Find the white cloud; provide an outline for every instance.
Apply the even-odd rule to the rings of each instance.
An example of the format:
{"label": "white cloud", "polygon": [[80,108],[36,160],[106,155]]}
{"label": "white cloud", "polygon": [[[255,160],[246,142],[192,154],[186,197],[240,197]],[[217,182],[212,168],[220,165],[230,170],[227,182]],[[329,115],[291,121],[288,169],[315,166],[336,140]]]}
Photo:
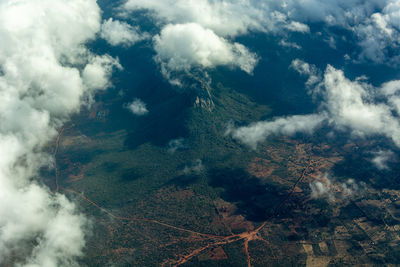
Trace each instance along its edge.
{"label": "white cloud", "polygon": [[178,150],[185,148],[184,139],[185,138],[177,138],[179,139],[174,139],[169,141],[167,145],[167,151],[172,154],[173,154]]}
{"label": "white cloud", "polygon": [[219,1],[197,0],[128,0],[124,5],[124,10],[130,10],[147,9],[153,11],[158,18],[166,23],[177,24],[195,23],[201,25],[202,27],[210,29],[220,36],[235,36],[239,34],[247,33],[249,29],[257,29],[261,30],[265,27],[261,24],[266,24],[268,17],[264,16],[263,10],[257,8],[249,1]]}
{"label": "white cloud", "polygon": [[366,186],[365,183],[358,183],[353,179],[349,179],[341,183],[332,178],[327,174],[324,175],[319,177],[318,176],[317,180],[309,184],[311,191],[311,198],[316,199],[326,199],[331,202],[338,201],[336,200],[351,198],[358,194],[362,193],[365,189]]}
{"label": "white cloud", "polygon": [[0,101],[0,241],[0,265],[6,264],[11,254],[16,255],[20,262],[13,262],[17,266],[76,266],[76,257],[81,256],[85,243],[85,229],[88,221],[77,212],[74,205],[60,194],[51,192],[46,187],[35,181],[41,167],[51,164],[51,156],[42,152],[43,146],[53,140],[56,134],[56,130],[72,113],[77,112],[95,90],[103,89],[110,84],[108,80],[114,67],[118,65],[117,61],[107,56],[95,56],[83,46],[95,37],[100,28],[100,10],[95,0],[72,0],[68,1],[56,0],[2,0],[0,4]]}
{"label": "white cloud", "polygon": [[82,78],[85,86],[91,90],[97,90],[105,88],[111,86],[109,79],[110,74],[114,68],[122,70],[122,67],[117,60],[107,55],[105,56],[94,56],[90,57],[88,63],[84,68],[82,72]]}
{"label": "white cloud", "polygon": [[315,129],[321,125],[325,118],[324,115],[316,114],[312,114],[310,115],[297,115],[280,118],[275,119],[271,121],[264,121],[251,124],[248,126],[230,130],[226,133],[233,135],[231,136],[236,139],[255,149],[259,143],[263,142],[268,137],[272,135],[284,135],[288,136],[296,134],[301,132],[308,133],[312,133]]}
{"label": "white cloud", "polygon": [[[352,81],[346,78],[342,70],[338,70],[328,64],[323,79],[318,85],[313,80],[319,80],[315,67],[299,60],[294,60],[291,66],[301,74],[306,75],[310,77],[306,84],[315,84],[316,92],[322,95],[323,100],[320,104],[319,113],[307,115],[298,115],[281,118],[269,121],[254,123],[249,126],[230,130],[233,137],[254,148],[259,143],[263,141],[271,134],[277,134],[292,135],[297,132],[304,132],[309,133],[313,131],[325,122],[338,131],[349,131],[352,135],[360,137],[379,135],[385,136],[393,141],[396,146],[400,147],[400,128],[399,117],[394,113],[398,110],[400,98],[396,95],[400,81],[393,81],[384,84],[379,88],[375,88],[359,79]],[[382,98],[382,95],[387,98],[385,102],[377,101],[378,97]]]}
{"label": "white cloud", "polygon": [[310,31],[310,30],[309,26],[303,23],[301,23],[296,21],[292,21],[286,25],[285,24],[285,28],[289,30],[289,31],[305,33],[309,33]]}
{"label": "white cloud", "polygon": [[204,172],[205,168],[202,162],[202,160],[198,159],[194,161],[189,165],[185,166],[182,172],[185,175],[198,175]]}
{"label": "white cloud", "polygon": [[114,20],[113,18],[109,18],[108,20],[104,21],[101,27],[100,37],[106,40],[110,44],[114,46],[120,45],[127,46],[131,46],[138,42],[145,40],[150,38],[150,35],[146,33],[140,33],[140,31],[137,27],[133,27],[126,22],[122,22],[118,20]]}
{"label": "white cloud", "polygon": [[283,39],[279,42],[279,46],[280,45],[284,47],[295,48],[293,49],[301,50],[302,48],[301,46],[294,42],[289,42]]}
{"label": "white cloud", "polygon": [[326,173],[324,176],[319,178],[319,181],[316,181],[309,184],[311,191],[311,198],[315,199],[322,198],[326,198],[330,201],[334,201],[334,199],[335,199],[331,181]]}
{"label": "white cloud", "polygon": [[[370,60],[379,63],[400,63],[400,56],[391,56],[389,50],[394,48],[398,49],[400,29],[398,28],[400,0],[371,0],[367,1],[353,0],[339,0],[335,1],[315,0],[308,1],[290,0],[283,1],[277,0],[212,0],[129,0],[124,4],[123,9],[128,11],[146,9],[153,12],[149,13],[164,24],[170,23],[175,24],[197,23],[203,27],[213,30],[217,35],[224,37],[233,37],[247,34],[254,31],[278,34],[283,34],[287,31],[295,31],[306,33],[311,32],[307,24],[314,23],[323,23],[330,27],[341,27],[351,31],[358,40],[352,45],[359,45],[363,50],[358,58]],[[328,38],[331,44],[334,39]]]}
{"label": "white cloud", "polygon": [[311,88],[315,90],[314,86],[321,82],[322,79],[321,74],[317,67],[313,65],[303,61],[299,59],[296,59],[291,62],[290,68],[294,69],[295,70],[300,74],[308,77],[306,84],[306,85],[310,90]]}
{"label": "white cloud", "polygon": [[228,0],[217,0],[215,1],[205,0],[129,0],[122,6],[126,10],[133,10],[144,9],[151,10],[158,19],[167,23],[178,24],[195,23],[212,30],[219,36],[230,37],[246,34],[250,31],[269,32],[277,32],[285,29],[304,33],[309,32],[309,27],[303,23],[291,20],[282,7],[282,1],[276,1]]}
{"label": "white cloud", "polygon": [[325,89],[323,94],[326,102],[321,105],[330,113],[330,123],[338,129],[341,130],[349,129],[354,134],[360,136],[383,135],[391,138],[396,145],[400,147],[400,127],[398,118],[393,115],[391,107],[385,103],[374,103],[376,97],[372,86],[358,81],[351,81],[345,77],[343,71],[335,69],[329,65],[326,70],[323,85]]}
{"label": "white cloud", "polygon": [[375,165],[375,167],[380,170],[385,170],[389,169],[387,163],[393,160],[394,154],[392,151],[381,151],[383,150],[376,152],[372,153],[374,154],[374,158],[370,161]]}
{"label": "white cloud", "polygon": [[400,17],[400,0],[391,0],[389,1],[381,1],[387,3],[381,11],[369,15],[364,22],[354,26],[354,30],[360,39],[359,44],[363,49],[360,58],[370,60],[379,63],[400,64],[400,55],[390,55],[390,49],[398,49],[400,45],[400,29],[399,25]]}
{"label": "white cloud", "polygon": [[287,14],[280,12],[281,3],[277,1],[272,1],[268,3],[264,1],[240,0],[218,0],[214,1],[206,0],[129,0],[120,7],[125,16],[131,11],[140,10],[149,10],[148,15],[154,17],[162,29],[160,34],[154,37],[156,54],[156,59],[161,65],[163,75],[174,85],[182,86],[181,75],[192,76],[191,68],[205,69],[223,65],[226,66],[237,67],[248,73],[252,72],[258,61],[258,57],[244,46],[233,41],[236,36],[248,34],[250,32],[265,32],[279,33],[291,31],[306,33],[310,31],[309,27],[305,24],[291,19]]}
{"label": "white cloud", "polygon": [[[288,2],[284,13],[288,15],[290,19],[299,21],[304,23],[311,22],[323,22],[330,26],[341,27],[351,31],[358,40],[352,45],[359,45],[362,49],[361,53],[358,57],[362,60],[369,60],[377,63],[392,64],[396,64],[400,63],[400,56],[391,56],[390,49],[398,49],[400,37],[399,18],[400,0],[372,0],[368,1],[350,0],[328,1],[319,0],[307,1],[301,1],[293,0]],[[327,40],[333,45],[332,36]]]}
{"label": "white cloud", "polygon": [[217,66],[228,66],[237,67],[248,73],[252,73],[253,70],[258,61],[257,56],[246,49],[243,45],[236,43],[232,44],[225,39],[215,34],[212,30],[203,28],[201,25],[193,23],[184,24],[168,25],[163,28],[160,34],[154,37],[154,46],[157,53],[155,60],[161,64],[163,73],[166,77],[171,79],[171,72],[188,72],[193,68],[213,68]]}
{"label": "white cloud", "polygon": [[139,99],[135,99],[132,103],[126,105],[126,108],[130,110],[134,115],[141,116],[148,114],[149,111],[148,110],[145,103]]}

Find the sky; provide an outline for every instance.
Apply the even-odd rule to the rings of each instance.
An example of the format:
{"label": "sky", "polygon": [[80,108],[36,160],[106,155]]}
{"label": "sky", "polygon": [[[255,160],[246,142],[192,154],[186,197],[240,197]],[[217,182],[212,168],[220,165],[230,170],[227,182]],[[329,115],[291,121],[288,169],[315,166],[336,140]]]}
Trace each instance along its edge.
{"label": "sky", "polygon": [[[43,150],[44,146],[54,140],[60,127],[85,106],[91,106],[96,92],[112,88],[112,73],[127,71],[120,61],[107,53],[97,55],[89,48],[91,42],[102,39],[111,47],[126,49],[140,49],[139,44],[144,42],[150,46],[154,53],[153,59],[164,79],[174,87],[185,89],[189,86],[184,78],[200,74],[203,80],[209,79],[208,73],[219,67],[242,72],[252,78],[258,67],[262,53],[240,41],[255,35],[274,36],[280,46],[297,51],[315,48],[301,46],[293,36],[305,38],[320,38],[340,54],[347,63],[356,66],[371,66],[396,70],[400,63],[400,0],[285,0],[129,0],[120,2],[106,12],[112,16],[107,18],[95,0],[0,0],[0,211],[0,266],[14,253],[23,251],[26,256],[16,266],[78,266],[77,259],[82,256],[90,224],[85,215],[78,212],[76,205],[60,193],[53,192],[38,180],[40,168],[53,165],[53,158]],[[240,126],[230,123],[226,133],[254,150],[272,135],[293,135],[297,133],[311,133],[327,126],[333,132],[360,138],[379,136],[387,139],[395,147],[400,148],[400,82],[398,73],[391,78],[377,84],[366,76],[354,77],[346,72],[344,66],[334,66],[329,61],[322,67],[308,62],[294,56],[287,68],[305,79],[304,88],[315,101],[317,109],[310,114],[292,114]],[[133,99],[124,106],[135,116],[144,116],[152,112],[141,99]],[[371,151],[374,156],[373,162],[378,169],[387,169],[392,151]],[[151,31],[136,21],[137,12],[153,21],[155,26]],[[189,172],[200,171],[204,167],[199,160],[184,169]],[[330,183],[328,177],[325,184],[314,185],[315,194],[325,194],[324,187]],[[171,153],[183,146],[182,139],[171,143]],[[350,47],[350,53],[339,51],[340,44]],[[332,34],[339,31],[346,34]]]}

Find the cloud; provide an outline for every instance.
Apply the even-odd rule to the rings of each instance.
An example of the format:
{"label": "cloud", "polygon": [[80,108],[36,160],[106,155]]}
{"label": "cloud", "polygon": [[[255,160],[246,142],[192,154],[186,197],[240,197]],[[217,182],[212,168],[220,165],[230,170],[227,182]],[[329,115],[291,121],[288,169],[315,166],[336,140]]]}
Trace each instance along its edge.
{"label": "cloud", "polygon": [[389,168],[387,163],[393,160],[394,154],[392,151],[381,151],[383,150],[376,152],[372,153],[374,154],[374,158],[371,161],[375,166],[377,169],[382,170],[388,170]]}
{"label": "cloud", "polygon": [[[322,81],[316,84],[316,81],[320,80],[315,67],[300,60],[296,60],[292,62],[291,66],[301,74],[310,76],[306,84],[310,85],[314,85],[315,92],[321,95],[322,99],[320,103],[319,112],[307,115],[297,115],[279,118],[269,121],[259,122],[251,124],[252,125],[229,130],[232,136],[253,148],[272,134],[277,134],[292,135],[298,132],[312,133],[316,129],[325,123],[337,131],[346,132],[350,132],[353,136],[362,137],[381,135],[391,139],[396,146],[400,147],[400,129],[399,118],[396,114],[398,111],[400,100],[397,93],[400,83],[399,81],[392,81],[385,83],[379,88],[375,88],[359,79],[352,81],[346,78],[343,71],[328,65],[325,71]],[[379,101],[377,100],[381,98],[385,99]]]}
{"label": "cloud", "polygon": [[284,135],[289,136],[293,135],[297,133],[312,133],[316,128],[320,126],[325,119],[325,115],[315,114],[309,115],[297,115],[279,118],[269,121],[264,121],[251,124],[248,126],[228,130],[227,133],[232,135],[233,138],[238,140],[249,146],[254,149],[262,142],[268,137],[272,135]]}
{"label": "cloud", "polygon": [[324,22],[330,25],[347,27],[363,21],[365,17],[377,10],[383,8],[388,1],[386,0],[372,0],[368,1],[350,0],[327,1],[321,0],[302,1],[294,0],[290,0],[286,2],[284,10],[290,13],[292,18],[301,21],[320,22]]}
{"label": "cloud", "polygon": [[386,103],[376,101],[377,96],[373,87],[370,85],[357,80],[351,81],[345,77],[343,71],[336,69],[329,65],[325,72],[323,85],[325,89],[323,93],[325,101],[322,105],[330,114],[330,124],[340,130],[350,130],[352,134],[363,137],[364,136],[383,135],[391,139],[398,146],[400,146],[400,127],[398,118],[393,113],[392,107]]}
{"label": "cloud", "polygon": [[157,54],[155,58],[161,65],[163,73],[165,77],[171,77],[172,72],[188,72],[193,68],[202,68],[206,69],[213,68],[217,66],[226,66],[237,67],[248,73],[252,73],[253,70],[258,61],[257,56],[246,49],[243,45],[236,43],[232,44],[225,39],[218,36],[211,30],[203,28],[200,24],[189,23],[187,24],[170,24],[164,27],[159,35],[154,37],[154,47]]}
{"label": "cloud", "polygon": [[119,66],[116,60],[106,55],[102,56],[92,54],[85,46],[88,41],[93,40],[100,29],[100,10],[95,0],[72,0],[68,1],[56,0],[23,0],[19,1],[5,0],[0,2],[0,74],[0,117],[1,121],[0,128],[0,265],[8,265],[11,255],[15,255],[19,262],[11,262],[17,266],[77,266],[76,258],[80,256],[85,245],[85,234],[88,220],[76,211],[75,205],[58,193],[53,193],[36,179],[39,175],[40,167],[52,165],[52,157],[42,151],[43,146],[54,140],[58,128],[67,120],[72,113],[78,112],[82,104],[87,104],[93,93],[110,85],[109,78],[114,68]]}
{"label": "cloud", "polygon": [[285,28],[289,30],[290,31],[304,33],[309,33],[310,31],[310,30],[309,26],[303,23],[301,23],[296,21],[292,21],[286,25],[285,24]]}
{"label": "cloud", "polygon": [[132,103],[126,105],[126,108],[132,112],[132,114],[139,116],[141,116],[145,115],[149,112],[147,108],[145,103],[139,99],[135,99]]}
{"label": "cloud", "polygon": [[334,201],[335,199],[333,192],[332,184],[327,174],[326,174],[322,177],[320,177],[320,181],[316,181],[309,184],[311,191],[311,198],[315,199],[322,198],[326,198],[330,201]]}
{"label": "cloud", "polygon": [[311,198],[316,199],[325,199],[331,202],[351,198],[357,195],[362,193],[365,189],[366,185],[363,183],[359,183],[361,184],[356,183],[354,179],[349,179],[341,183],[336,181],[327,174],[324,175],[319,177],[318,176],[317,180],[309,184],[311,191]]}
{"label": "cloud", "polygon": [[322,79],[321,74],[317,67],[304,61],[299,59],[296,59],[291,62],[290,68],[294,69],[295,70],[300,74],[303,76],[307,76],[308,78],[306,85],[309,89],[313,89],[315,90],[314,86],[321,82]]}
{"label": "cloud", "polygon": [[[400,29],[398,28],[400,0],[371,0],[367,1],[353,0],[340,0],[336,1],[314,0],[310,1],[288,0],[284,1],[278,0],[265,1],[245,0],[189,0],[128,0],[122,7],[123,11],[149,10],[149,15],[154,17],[163,24],[178,24],[195,23],[213,31],[220,37],[234,37],[252,32],[260,32],[284,35],[288,31],[295,31],[303,33],[310,33],[309,24],[321,23],[329,27],[340,27],[347,30],[356,37],[351,45],[359,46],[362,50],[359,56],[359,60],[368,60],[378,63],[388,64],[400,63],[400,56],[393,56],[392,49],[398,49]],[[333,40],[331,35],[328,39],[331,45]]]}
{"label": "cloud", "polygon": [[247,33],[249,29],[257,29],[261,30],[265,27],[261,24],[267,24],[267,18],[262,10],[257,8],[249,1],[231,1],[185,0],[133,0],[129,0],[123,6],[124,10],[130,11],[135,10],[145,9],[153,11],[152,15],[154,15],[160,20],[167,24],[180,24],[195,23],[205,28],[210,29],[220,36],[235,36],[239,34]]}
{"label": "cloud", "polygon": [[202,173],[205,169],[204,164],[203,166],[202,160],[198,159],[194,161],[189,165],[185,166],[182,172],[185,175],[198,175]]}
{"label": "cloud", "polygon": [[85,87],[91,90],[98,90],[112,86],[109,80],[110,73],[113,69],[117,69],[122,70],[122,67],[117,60],[110,56],[106,55],[104,56],[91,56],[87,64],[84,68],[82,72],[82,77]]}
{"label": "cloud", "polygon": [[160,64],[163,75],[174,85],[182,86],[182,76],[193,76],[193,68],[203,71],[218,66],[225,66],[236,67],[251,74],[258,62],[258,57],[243,45],[233,41],[235,37],[253,32],[261,32],[278,34],[290,32],[297,32],[306,33],[310,32],[309,26],[303,23],[292,20],[288,15],[276,10],[283,5],[277,1],[266,2],[246,0],[242,1],[232,0],[225,1],[219,0],[214,1],[206,0],[162,0],[127,0],[120,9],[125,16],[130,12],[140,10],[146,10],[148,16],[154,18],[161,29],[161,33],[154,37],[154,47],[157,53],[156,60]]}
{"label": "cloud", "polygon": [[242,1],[232,0],[225,1],[219,0],[214,1],[206,0],[177,0],[129,0],[124,4],[123,8],[128,11],[144,9],[151,10],[158,19],[166,23],[177,24],[195,23],[212,30],[218,35],[222,37],[244,35],[251,31],[266,32],[278,32],[282,30],[296,31],[304,33],[309,32],[309,27],[303,23],[297,21],[291,20],[282,7],[282,1],[256,1],[246,0]]}
{"label": "cloud", "polygon": [[294,42],[289,42],[283,39],[279,42],[279,45],[284,47],[293,48],[299,50],[303,49],[302,48],[301,46]]}
{"label": "cloud", "polygon": [[400,29],[399,25],[400,17],[400,0],[392,0],[390,1],[382,1],[387,3],[380,12],[376,12],[367,17],[364,22],[354,27],[354,30],[359,38],[359,44],[363,50],[360,56],[361,59],[366,59],[379,63],[400,64],[400,57],[397,52],[394,56],[392,51],[398,49],[400,45]]}
{"label": "cloud", "polygon": [[[400,64],[400,56],[393,56],[393,50],[399,49],[400,41],[399,15],[400,5],[400,0],[375,0],[367,1],[351,0],[329,1],[318,0],[310,1],[299,1],[293,0],[287,2],[285,9],[282,12],[288,15],[290,19],[305,23],[311,22],[324,23],[328,26],[341,27],[348,30],[353,33],[356,41],[351,45],[357,45],[362,49],[359,55],[360,60],[365,60],[383,64]],[[331,35],[329,41],[331,45],[334,40]]]}
{"label": "cloud", "polygon": [[184,149],[185,147],[184,140],[185,142],[184,138],[177,138],[179,139],[174,139],[169,141],[167,145],[167,151],[172,154],[174,154],[177,150]]}
{"label": "cloud", "polygon": [[138,42],[145,40],[150,38],[150,35],[146,33],[140,33],[139,28],[137,27],[133,27],[126,22],[122,22],[118,20],[114,20],[113,18],[108,18],[110,19],[104,21],[101,27],[100,37],[106,40],[110,45],[115,46],[119,45],[126,46],[131,46]]}

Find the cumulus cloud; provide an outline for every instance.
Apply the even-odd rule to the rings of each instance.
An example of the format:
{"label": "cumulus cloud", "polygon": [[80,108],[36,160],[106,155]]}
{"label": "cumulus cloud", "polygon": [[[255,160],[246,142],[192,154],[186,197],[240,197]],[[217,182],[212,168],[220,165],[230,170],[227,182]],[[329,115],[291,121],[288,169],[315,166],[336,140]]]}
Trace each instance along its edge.
{"label": "cumulus cloud", "polygon": [[110,45],[115,46],[119,45],[126,46],[131,46],[138,42],[151,38],[148,33],[141,33],[138,27],[133,27],[126,22],[122,22],[118,20],[114,20],[113,18],[108,18],[110,19],[104,21],[101,27],[100,37],[106,40]]}
{"label": "cumulus cloud", "polygon": [[[240,1],[236,0],[190,0],[128,0],[123,6],[124,10],[130,11],[135,10],[151,10],[150,14],[154,16],[164,24],[177,24],[196,23],[205,28],[213,30],[217,35],[224,37],[233,37],[247,34],[254,31],[277,34],[281,34],[287,31],[295,31],[303,33],[310,33],[309,23],[322,23],[330,27],[341,27],[353,33],[357,41],[352,45],[359,45],[362,49],[359,59],[371,60],[378,63],[400,62],[400,56],[393,57],[391,50],[399,48],[399,0],[371,0],[367,1],[351,0],[342,0],[334,1],[316,0],[310,1],[288,0],[284,1],[278,0],[265,1],[245,0]],[[331,36],[328,41],[334,40]]]}
{"label": "cumulus cloud", "polygon": [[184,75],[190,76],[192,68],[205,69],[221,66],[227,66],[236,67],[250,74],[258,62],[258,57],[241,44],[234,42],[234,38],[240,35],[245,35],[252,31],[270,33],[293,32],[306,33],[310,32],[309,26],[301,22],[292,20],[288,15],[280,11],[282,4],[277,1],[266,2],[262,1],[252,1],[248,0],[242,1],[233,0],[225,1],[219,0],[215,1],[205,0],[177,0],[127,0],[120,9],[127,13],[138,10],[147,10],[149,16],[155,17],[162,29],[160,34],[154,37],[154,47],[157,53],[156,59],[161,65],[163,75],[173,84],[182,85],[178,72],[184,71]]}
{"label": "cumulus cloud", "polygon": [[370,14],[384,7],[389,0],[372,0],[368,1],[350,0],[346,0],[328,1],[320,0],[306,1],[290,0],[286,1],[285,10],[289,11],[292,17],[300,21],[320,22],[323,21],[330,25],[341,26],[347,27],[361,22]]}
{"label": "cumulus cloud", "polygon": [[217,0],[213,1],[207,0],[188,1],[182,0],[175,1],[171,0],[128,0],[124,5],[125,10],[132,10],[145,9],[154,11],[156,16],[161,19],[170,23],[182,23],[195,22],[212,29],[219,34],[232,36],[246,33],[250,30],[255,31],[277,31],[283,28],[304,32],[308,32],[308,26],[301,22],[324,22],[330,25],[341,26],[349,26],[363,21],[364,19],[378,10],[382,9],[389,3],[394,2],[398,0],[372,0],[368,1],[350,0],[327,1],[321,0],[308,1],[290,0],[283,1],[277,0],[263,1],[247,0]]}
{"label": "cumulus cloud", "polygon": [[109,79],[110,74],[113,69],[117,69],[122,70],[122,67],[117,60],[110,56],[106,55],[104,56],[90,56],[88,62],[84,68],[82,72],[82,78],[85,86],[88,90],[92,91],[97,90],[111,86]]}
{"label": "cumulus cloud", "polygon": [[230,36],[230,37],[247,34],[249,31],[272,32],[276,33],[281,30],[287,30],[305,33],[309,32],[309,28],[306,24],[290,19],[289,15],[289,7],[282,4],[282,1],[258,1],[246,0],[242,1],[232,0],[225,1],[219,0],[215,1],[205,0],[177,0],[128,0],[124,5],[124,10],[132,10],[145,9],[153,11],[158,18],[166,23],[180,24],[189,23],[197,23],[205,28],[212,29],[218,36]]}
{"label": "cumulus cloud", "polygon": [[400,58],[399,54],[392,56],[393,50],[398,49],[400,45],[400,29],[399,25],[400,17],[400,0],[392,0],[390,1],[382,1],[387,3],[383,9],[379,12],[376,12],[367,17],[364,22],[353,27],[360,39],[359,43],[363,50],[359,58],[364,58],[379,63],[400,64]]}
{"label": "cumulus cloud", "polygon": [[[304,132],[309,133],[315,130],[324,122],[337,131],[348,131],[355,136],[362,137],[378,135],[385,136],[393,141],[396,146],[400,147],[400,129],[399,118],[396,114],[398,108],[397,104],[399,100],[397,94],[398,87],[400,83],[399,81],[393,81],[383,84],[380,88],[376,88],[360,79],[352,81],[346,78],[343,71],[328,65],[323,76],[323,80],[314,87],[322,97],[318,113],[307,115],[298,115],[280,118],[270,121],[260,122],[254,123],[249,126],[238,128],[230,131],[233,137],[254,148],[271,134],[277,134],[292,135],[297,132]],[[307,84],[313,84],[320,78],[314,73],[318,73],[313,66],[299,60],[292,61],[292,67],[297,70],[301,74],[310,75]],[[385,98],[385,101],[378,101],[377,98]]]}
{"label": "cumulus cloud", "polygon": [[348,129],[355,135],[362,136],[383,135],[391,139],[398,146],[400,146],[400,127],[398,118],[393,114],[391,106],[386,103],[380,103],[375,101],[377,96],[374,92],[372,85],[367,84],[360,81],[351,81],[345,77],[343,71],[336,69],[329,65],[326,70],[323,85],[325,89],[324,94],[325,101],[322,105],[330,114],[330,124],[340,130]]}
{"label": "cumulus cloud", "polygon": [[176,72],[188,72],[193,68],[213,68],[217,66],[228,66],[237,67],[248,73],[252,73],[253,70],[258,61],[258,57],[242,45],[238,43],[231,43],[215,34],[212,30],[203,28],[201,25],[194,23],[186,24],[171,24],[164,27],[159,35],[154,37],[154,46],[157,53],[155,60],[161,64],[163,74],[168,78],[171,78],[171,73]]}
{"label": "cumulus cloud", "polygon": [[95,37],[100,29],[100,10],[95,0],[73,0],[69,1],[55,0],[41,0],[19,1],[5,0],[0,2],[0,88],[0,116],[1,120],[0,129],[0,265],[9,264],[9,255],[17,255],[21,262],[12,262],[18,266],[76,266],[76,257],[82,256],[82,250],[85,244],[85,228],[88,222],[83,216],[77,213],[75,206],[62,195],[50,192],[48,188],[35,181],[40,168],[51,163],[51,157],[42,151],[43,146],[52,140],[57,133],[56,129],[84,104],[96,90],[103,89],[109,85],[108,79],[114,67],[119,65],[116,60],[108,56],[93,55],[84,45]]}
{"label": "cumulus cloud", "polygon": [[135,99],[132,103],[126,105],[126,108],[130,111],[135,115],[140,116],[146,115],[149,112],[147,108],[145,103],[139,99]]}
{"label": "cumulus cloud", "polygon": [[145,9],[153,11],[155,16],[166,23],[177,24],[195,23],[212,30],[219,36],[235,36],[239,34],[247,33],[249,29],[263,29],[267,19],[261,9],[257,9],[250,1],[231,1],[185,0],[132,0],[128,0],[124,5],[124,10],[132,10]]}
{"label": "cumulus cloud", "polygon": [[[313,1],[299,1],[293,0],[286,3],[284,13],[288,15],[291,19],[306,23],[309,22],[321,22],[330,26],[341,27],[352,32],[357,40],[354,45],[358,45],[362,50],[359,56],[359,60],[368,60],[378,63],[400,64],[400,56],[393,56],[393,50],[399,48],[400,33],[399,22],[400,17],[399,13],[400,7],[400,0],[374,0],[368,1],[350,0],[328,1],[319,0]],[[328,40],[331,45],[334,40],[332,36]]]}
{"label": "cumulus cloud", "polygon": [[309,184],[311,191],[311,198],[317,199],[320,198],[326,198],[331,201],[334,201],[335,198],[333,192],[332,184],[330,179],[329,179],[327,174],[326,174],[322,177],[320,177],[320,181],[316,181]]}

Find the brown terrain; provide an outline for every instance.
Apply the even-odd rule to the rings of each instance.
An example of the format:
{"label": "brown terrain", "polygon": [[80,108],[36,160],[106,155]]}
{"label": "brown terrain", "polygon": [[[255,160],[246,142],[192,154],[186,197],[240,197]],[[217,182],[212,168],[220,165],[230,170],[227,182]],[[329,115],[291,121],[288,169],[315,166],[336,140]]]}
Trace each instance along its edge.
{"label": "brown terrain", "polygon": [[[75,190],[59,185],[59,171],[57,163],[57,155],[64,130],[61,129],[56,140],[54,152],[56,190],[62,190],[75,195],[108,216],[112,220],[99,219],[98,224],[106,226],[110,249],[102,256],[117,258],[128,258],[137,250],[128,244],[124,244],[121,240],[135,239],[140,234],[150,244],[144,245],[143,250],[151,250],[151,246],[156,246],[160,249],[172,248],[186,243],[186,249],[174,252],[174,256],[167,258],[160,262],[160,266],[179,266],[190,262],[194,259],[200,261],[217,261],[226,260],[230,257],[225,247],[236,243],[242,249],[248,267],[264,262],[265,263],[282,262],[286,256],[305,257],[305,266],[326,266],[333,262],[344,262],[351,264],[369,261],[367,255],[383,258],[385,254],[377,244],[387,244],[396,247],[400,241],[399,201],[393,201],[389,198],[383,199],[334,199],[331,216],[338,216],[330,220],[332,226],[323,226],[306,229],[305,227],[314,217],[319,216],[327,211],[315,205],[310,197],[309,183],[318,181],[325,182],[325,176],[335,164],[344,159],[336,153],[328,153],[331,149],[326,143],[318,146],[297,141],[285,140],[287,146],[294,148],[285,152],[281,147],[268,148],[263,157],[256,157],[248,164],[247,172],[261,181],[273,182],[287,189],[285,195],[265,221],[255,223],[239,213],[236,205],[221,199],[214,201],[216,215],[211,222],[211,227],[227,229],[228,234],[221,235],[196,231],[154,219],[125,215],[119,215],[117,211],[109,210]],[[165,187],[156,191],[155,196],[162,201],[169,199],[188,200],[196,197],[196,192],[190,189],[177,190],[172,187]],[[64,159],[63,164],[70,166],[64,171],[71,183],[84,178],[85,166]],[[374,215],[375,211],[386,212],[388,216],[397,221],[397,225],[389,225],[383,219],[384,227],[376,223],[380,215]],[[344,206],[351,206],[361,214],[358,218],[352,219],[343,216],[341,210]],[[342,189],[339,182],[333,179],[329,185],[332,192],[339,194]],[[400,198],[400,193],[395,190],[385,190],[384,193],[394,199]],[[282,243],[275,239],[280,235],[288,236],[290,240]],[[157,242],[157,234],[160,230],[165,238],[163,243]],[[283,179],[279,173],[283,167],[289,179]],[[353,251],[356,244],[362,250],[355,256]],[[368,188],[370,195],[376,195],[380,193]],[[259,256],[268,252],[268,261]],[[352,145],[346,145],[343,149],[352,149]],[[354,236],[358,236],[359,241],[354,241]],[[118,247],[114,246],[117,241]]]}

